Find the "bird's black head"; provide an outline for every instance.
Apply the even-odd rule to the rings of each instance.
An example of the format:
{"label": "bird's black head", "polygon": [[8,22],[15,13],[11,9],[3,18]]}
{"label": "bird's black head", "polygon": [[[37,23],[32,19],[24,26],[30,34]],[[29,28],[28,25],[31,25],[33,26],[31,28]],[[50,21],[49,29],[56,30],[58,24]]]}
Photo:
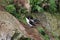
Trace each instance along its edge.
{"label": "bird's black head", "polygon": [[29,15],[30,16],[26,16],[26,18],[31,19],[33,19],[33,17]]}

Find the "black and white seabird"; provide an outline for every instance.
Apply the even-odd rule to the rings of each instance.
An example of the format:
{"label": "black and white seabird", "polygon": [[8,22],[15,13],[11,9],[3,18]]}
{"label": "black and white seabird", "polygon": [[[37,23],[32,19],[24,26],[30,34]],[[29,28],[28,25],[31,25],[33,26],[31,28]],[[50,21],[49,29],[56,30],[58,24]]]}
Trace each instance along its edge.
{"label": "black and white seabird", "polygon": [[26,22],[27,22],[29,26],[35,26],[34,22],[33,17],[29,16],[26,17]]}

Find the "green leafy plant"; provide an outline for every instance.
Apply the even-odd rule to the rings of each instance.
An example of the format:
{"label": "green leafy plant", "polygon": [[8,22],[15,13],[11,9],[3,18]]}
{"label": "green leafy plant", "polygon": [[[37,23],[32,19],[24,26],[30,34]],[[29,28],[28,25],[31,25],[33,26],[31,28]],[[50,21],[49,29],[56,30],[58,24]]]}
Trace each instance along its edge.
{"label": "green leafy plant", "polygon": [[46,34],[43,28],[39,28],[37,29],[44,39],[45,40],[50,40],[49,36]]}
{"label": "green leafy plant", "polygon": [[39,3],[39,6],[41,2],[42,4],[42,0],[30,0],[30,4],[33,5],[38,5]]}
{"label": "green leafy plant", "polygon": [[46,35],[45,30],[44,32],[43,28],[38,28],[39,33],[41,33],[44,37]]}
{"label": "green leafy plant", "polygon": [[26,10],[27,9],[21,6],[19,10],[19,13],[25,14],[29,12]]}
{"label": "green leafy plant", "polygon": [[57,8],[56,10],[56,5],[55,0],[49,0],[50,4],[49,12],[50,11],[52,13],[56,12]]}
{"label": "green leafy plant", "polygon": [[43,8],[37,5],[36,4],[36,8],[38,12],[43,12],[44,11]]}
{"label": "green leafy plant", "polygon": [[12,13],[16,13],[16,9],[15,9],[14,5],[7,5],[5,8],[7,12]]}
{"label": "green leafy plant", "polygon": [[44,40],[50,40],[49,36],[47,34],[44,36]]}
{"label": "green leafy plant", "polygon": [[30,0],[31,10],[33,12],[42,12],[43,10],[42,6],[41,8],[40,5],[42,2],[41,0],[40,0]]}

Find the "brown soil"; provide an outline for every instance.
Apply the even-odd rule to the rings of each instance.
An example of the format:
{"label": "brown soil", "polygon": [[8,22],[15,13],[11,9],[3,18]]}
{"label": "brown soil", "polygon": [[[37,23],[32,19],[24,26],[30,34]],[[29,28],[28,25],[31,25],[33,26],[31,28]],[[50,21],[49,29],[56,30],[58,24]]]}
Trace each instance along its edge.
{"label": "brown soil", "polygon": [[37,27],[33,27],[33,28],[29,26],[24,24],[24,23],[21,22],[21,23],[30,37],[35,40],[43,40],[43,39],[40,35],[37,29],[35,28]]}

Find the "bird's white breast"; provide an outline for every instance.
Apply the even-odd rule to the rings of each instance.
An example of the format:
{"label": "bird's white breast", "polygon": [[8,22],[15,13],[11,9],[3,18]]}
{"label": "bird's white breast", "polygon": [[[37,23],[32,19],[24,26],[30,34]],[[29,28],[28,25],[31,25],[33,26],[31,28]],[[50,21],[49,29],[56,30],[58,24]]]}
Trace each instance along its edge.
{"label": "bird's white breast", "polygon": [[27,22],[29,26],[33,26],[29,23],[29,19],[27,18],[26,18],[26,22]]}

